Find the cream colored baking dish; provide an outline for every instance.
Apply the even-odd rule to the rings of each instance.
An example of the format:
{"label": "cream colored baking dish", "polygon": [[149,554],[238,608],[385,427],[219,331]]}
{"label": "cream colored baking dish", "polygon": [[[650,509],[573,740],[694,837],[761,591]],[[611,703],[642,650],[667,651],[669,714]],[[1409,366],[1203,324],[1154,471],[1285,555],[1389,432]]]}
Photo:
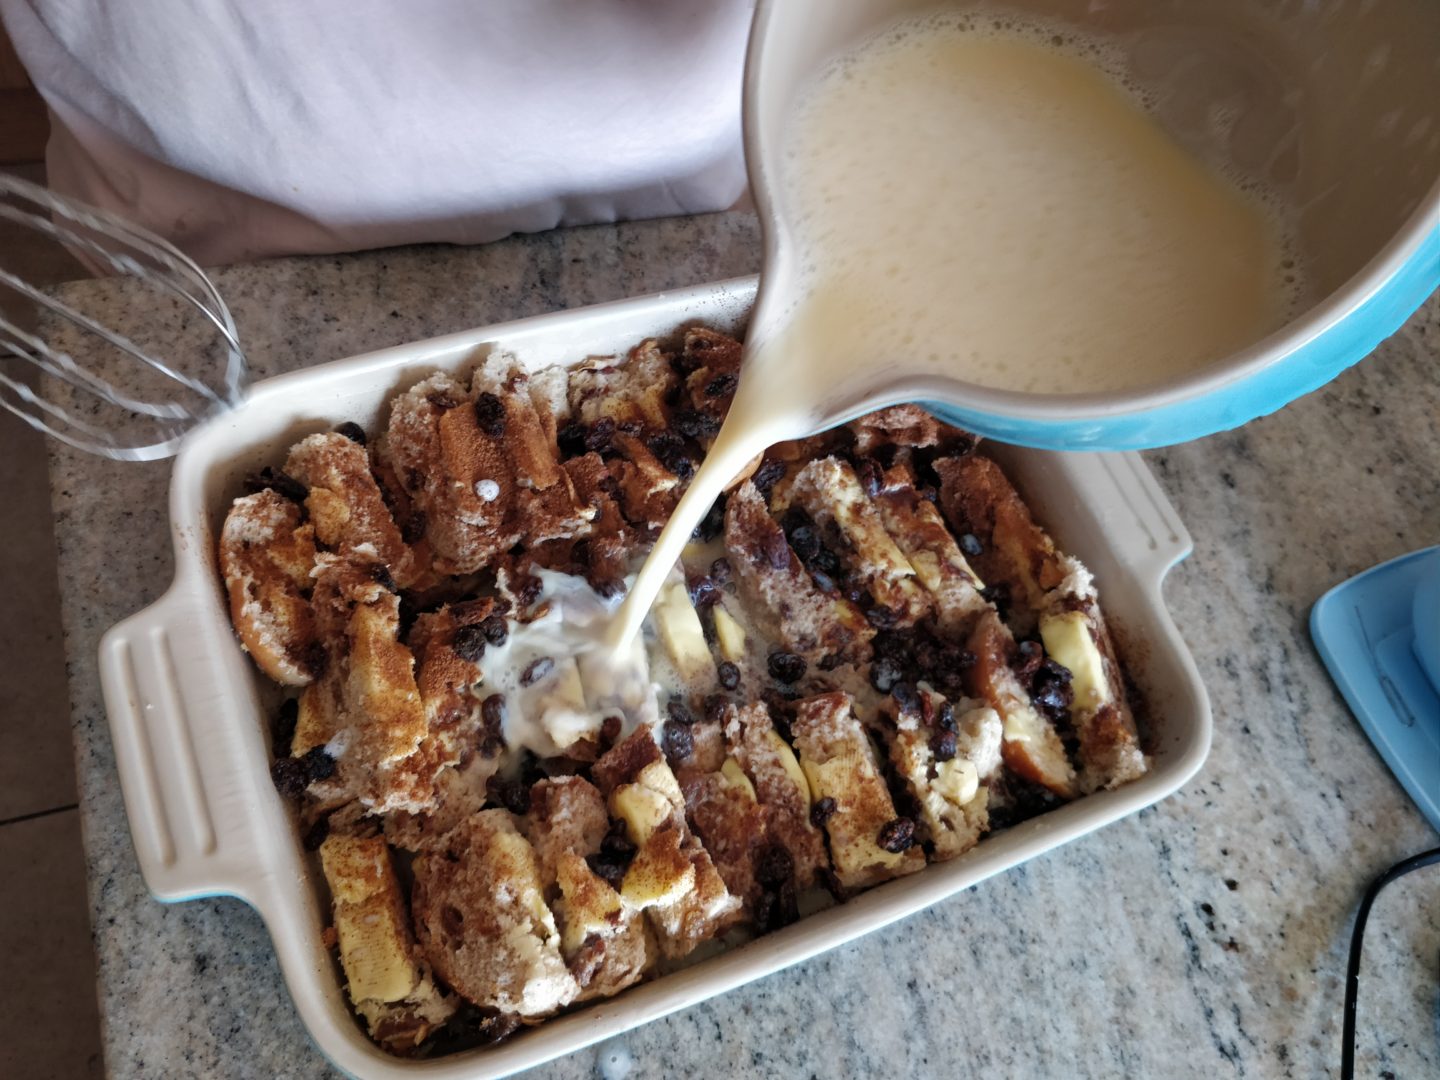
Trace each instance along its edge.
{"label": "cream colored baking dish", "polygon": [[1188,535],[1142,462],[1133,454],[1060,454],[991,446],[1042,522],[1094,571],[1125,662],[1145,700],[1154,769],[1137,784],[1085,798],[987,839],[964,856],[878,888],[745,946],[528,1030],[502,1045],[429,1061],[402,1061],[371,1045],[348,1008],[338,966],[321,942],[327,908],[322,876],[300,844],[288,810],[270,783],[263,682],[231,633],[213,553],[216,530],[245,473],[281,459],[295,439],[348,419],[375,430],[390,397],[435,369],[463,369],[486,350],[501,345],[535,368],[618,351],[696,320],[738,333],[754,299],[755,279],[744,279],[519,321],[372,353],[271,379],[255,387],[244,405],[193,432],[176,459],[169,498],[177,577],[161,600],[111,629],[100,645],[101,678],[132,835],[147,885],[164,902],[225,893],[240,897],[263,915],[296,1007],[319,1048],[341,1069],[361,1077],[497,1077],[544,1062],[781,969],[889,923],[1169,795],[1198,770],[1208,750],[1212,719],[1199,675],[1162,602],[1161,579],[1191,549]]}

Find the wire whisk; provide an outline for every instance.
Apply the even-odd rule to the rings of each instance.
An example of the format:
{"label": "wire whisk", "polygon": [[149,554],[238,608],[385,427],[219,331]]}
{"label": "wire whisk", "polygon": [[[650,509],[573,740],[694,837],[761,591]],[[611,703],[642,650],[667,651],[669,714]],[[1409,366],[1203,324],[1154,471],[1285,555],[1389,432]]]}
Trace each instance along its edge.
{"label": "wire whisk", "polygon": [[[246,379],[246,362],[230,312],[212,282],[193,261],[163,239],[112,214],[54,194],[19,178],[0,174],[0,218],[44,235],[94,267],[136,279],[198,313],[210,348],[192,350],[173,345],[191,360],[187,367],[209,373],[209,379],[185,373],[172,355],[167,361],[69,303],[21,278],[0,254],[0,291],[20,296],[42,312],[40,333],[28,332],[0,308],[0,404],[34,428],[80,450],[120,460],[145,461],[173,456],[186,432],[210,415],[239,403]],[[102,357],[122,357],[143,367],[106,374]],[[69,340],[82,361],[54,343]],[[216,343],[224,354],[223,363],[213,356]]]}

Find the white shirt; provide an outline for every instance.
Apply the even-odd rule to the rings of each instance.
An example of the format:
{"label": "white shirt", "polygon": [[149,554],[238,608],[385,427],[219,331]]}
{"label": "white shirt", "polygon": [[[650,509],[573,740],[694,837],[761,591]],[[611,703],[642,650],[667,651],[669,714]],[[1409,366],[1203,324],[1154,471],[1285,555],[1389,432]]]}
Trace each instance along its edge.
{"label": "white shirt", "polygon": [[46,159],[52,188],[116,212],[161,234],[206,265],[293,252],[330,252],[425,241],[485,242],[516,231],[720,209],[736,201],[745,184],[740,138],[740,92],[752,0],[74,0],[0,0],[0,13],[34,82],[49,104],[55,124]]}

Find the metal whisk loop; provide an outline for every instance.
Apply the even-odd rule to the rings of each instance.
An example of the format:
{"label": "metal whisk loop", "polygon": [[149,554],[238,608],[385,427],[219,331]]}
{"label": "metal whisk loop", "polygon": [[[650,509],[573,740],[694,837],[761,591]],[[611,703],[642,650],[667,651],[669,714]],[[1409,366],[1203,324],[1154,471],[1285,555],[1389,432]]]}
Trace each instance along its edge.
{"label": "metal whisk loop", "polygon": [[[70,406],[47,399],[25,382],[0,369],[0,405],[41,431],[79,449],[122,460],[152,460],[173,455],[187,430],[213,412],[237,404],[244,388],[247,367],[231,314],[211,281],[195,263],[163,239],[112,214],[56,196],[41,187],[0,174],[0,218],[32,230],[114,272],[139,279],[191,307],[218,336],[226,354],[222,377],[213,384],[186,374],[95,319],[0,267],[0,289],[7,289],[87,335],[92,335],[173,385],[177,395],[192,395],[194,403],[173,400],[148,401],[120,389],[114,382],[78,363],[72,356],[0,315],[0,361],[9,356],[23,361],[74,391]],[[82,394],[150,425],[139,445],[79,415]]]}

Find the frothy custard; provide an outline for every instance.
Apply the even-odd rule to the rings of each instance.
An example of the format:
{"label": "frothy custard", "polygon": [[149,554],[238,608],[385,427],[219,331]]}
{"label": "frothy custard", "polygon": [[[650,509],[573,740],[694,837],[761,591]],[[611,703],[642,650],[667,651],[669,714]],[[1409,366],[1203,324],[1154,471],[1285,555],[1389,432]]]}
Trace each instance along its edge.
{"label": "frothy custard", "polygon": [[1182,148],[1142,109],[1143,99],[1106,70],[1104,49],[1019,31],[978,30],[974,20],[942,14],[903,24],[828,66],[805,93],[791,117],[779,197],[804,274],[790,340],[796,355],[773,357],[773,368],[814,380],[807,354],[825,357],[829,381],[846,382],[853,366],[943,374],[992,388],[1041,393],[1117,391],[1173,381],[1262,337],[1282,323],[1290,306],[1285,231],[1266,203]]}

